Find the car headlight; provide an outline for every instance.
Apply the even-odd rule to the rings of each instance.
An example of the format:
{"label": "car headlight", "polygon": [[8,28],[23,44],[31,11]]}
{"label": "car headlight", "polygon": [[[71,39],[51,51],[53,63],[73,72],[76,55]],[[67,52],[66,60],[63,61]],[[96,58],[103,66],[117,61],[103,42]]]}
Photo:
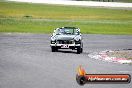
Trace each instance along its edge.
{"label": "car headlight", "polygon": [[55,37],[51,37],[51,44],[55,44],[56,42],[56,38]]}
{"label": "car headlight", "polygon": [[73,39],[76,41],[80,41],[80,37],[78,36],[77,36]]}
{"label": "car headlight", "polygon": [[51,37],[51,41],[56,41],[56,38],[55,37]]}

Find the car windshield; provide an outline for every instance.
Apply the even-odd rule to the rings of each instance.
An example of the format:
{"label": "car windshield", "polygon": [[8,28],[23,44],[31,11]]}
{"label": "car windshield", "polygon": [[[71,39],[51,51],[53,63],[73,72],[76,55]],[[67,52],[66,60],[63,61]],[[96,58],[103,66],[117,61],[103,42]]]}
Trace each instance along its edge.
{"label": "car windshield", "polygon": [[63,28],[61,28],[57,30],[57,34],[59,35],[64,34],[74,35],[77,34],[75,35],[79,34],[79,31],[76,29],[64,28]]}

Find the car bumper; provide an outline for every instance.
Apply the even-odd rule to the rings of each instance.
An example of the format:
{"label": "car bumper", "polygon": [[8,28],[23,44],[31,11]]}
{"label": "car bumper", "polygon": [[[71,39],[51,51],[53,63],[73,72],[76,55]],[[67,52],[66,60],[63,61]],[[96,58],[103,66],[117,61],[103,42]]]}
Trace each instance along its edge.
{"label": "car bumper", "polygon": [[66,45],[69,46],[65,48],[76,47],[81,46],[81,44],[50,44],[51,48],[52,46],[62,48],[64,47],[61,47]]}

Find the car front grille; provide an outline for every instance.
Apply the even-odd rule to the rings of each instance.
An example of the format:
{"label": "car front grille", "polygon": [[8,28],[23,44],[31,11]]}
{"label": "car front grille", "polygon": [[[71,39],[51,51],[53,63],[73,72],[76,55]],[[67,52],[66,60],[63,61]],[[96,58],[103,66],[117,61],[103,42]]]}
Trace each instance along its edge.
{"label": "car front grille", "polygon": [[60,44],[73,44],[75,42],[72,40],[57,40],[57,43]]}

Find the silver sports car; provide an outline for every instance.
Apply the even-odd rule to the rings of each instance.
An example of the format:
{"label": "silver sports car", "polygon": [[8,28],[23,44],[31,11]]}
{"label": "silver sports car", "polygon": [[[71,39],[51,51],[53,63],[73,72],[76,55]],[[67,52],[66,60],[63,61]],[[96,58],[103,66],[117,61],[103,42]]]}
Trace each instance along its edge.
{"label": "silver sports car", "polygon": [[51,51],[54,52],[59,50],[57,49],[68,49],[77,50],[77,54],[79,54],[83,52],[83,46],[82,37],[80,31],[80,29],[79,28],[71,27],[63,27],[55,29],[52,35],[51,36],[51,42],[50,47],[51,45]]}

